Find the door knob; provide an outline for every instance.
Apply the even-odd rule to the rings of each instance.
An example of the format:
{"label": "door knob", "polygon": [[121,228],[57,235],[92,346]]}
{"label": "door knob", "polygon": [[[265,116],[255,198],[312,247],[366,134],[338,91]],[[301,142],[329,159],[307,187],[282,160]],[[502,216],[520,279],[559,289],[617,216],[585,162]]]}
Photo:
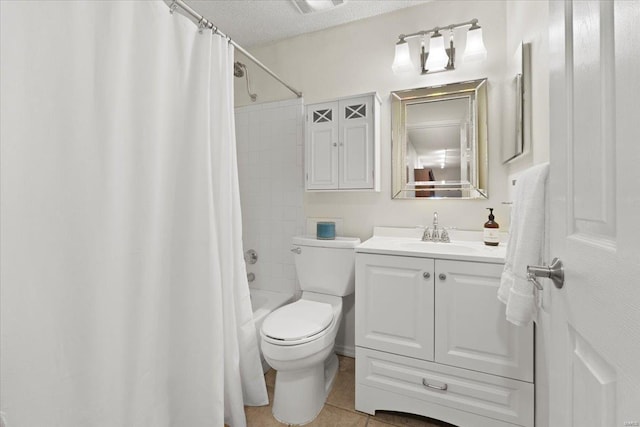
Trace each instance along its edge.
{"label": "door knob", "polygon": [[431,276],[430,272],[424,272],[423,274],[423,278],[428,279],[431,277]]}
{"label": "door knob", "polygon": [[446,274],[442,273],[439,274],[439,279],[442,280],[446,280]]}
{"label": "door knob", "polygon": [[542,290],[542,285],[537,280],[538,277],[549,278],[554,284],[556,288],[561,289],[564,284],[564,273],[563,264],[561,260],[557,258],[554,258],[550,266],[527,266],[527,276],[532,283],[540,290]]}

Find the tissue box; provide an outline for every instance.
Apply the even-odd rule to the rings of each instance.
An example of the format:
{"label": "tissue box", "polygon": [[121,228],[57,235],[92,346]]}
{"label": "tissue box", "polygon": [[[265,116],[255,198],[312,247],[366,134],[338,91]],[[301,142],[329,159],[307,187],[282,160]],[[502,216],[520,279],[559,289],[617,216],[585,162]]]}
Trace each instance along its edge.
{"label": "tissue box", "polygon": [[324,240],[331,240],[335,239],[335,222],[318,222],[316,231],[317,235],[317,239]]}

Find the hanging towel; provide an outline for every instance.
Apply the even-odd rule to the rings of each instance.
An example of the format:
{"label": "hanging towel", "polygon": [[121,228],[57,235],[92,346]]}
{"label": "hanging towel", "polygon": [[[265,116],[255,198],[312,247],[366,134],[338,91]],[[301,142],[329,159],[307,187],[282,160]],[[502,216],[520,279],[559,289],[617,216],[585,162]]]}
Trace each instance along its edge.
{"label": "hanging towel", "polygon": [[516,182],[515,197],[511,217],[510,231],[504,270],[501,277],[501,281],[498,293],[498,299],[506,304],[506,317],[509,322],[519,326],[526,326],[536,319],[539,305],[536,288],[527,279],[527,266],[541,264],[547,232],[545,227],[546,207],[546,183],[550,164],[544,163],[533,167],[522,173]]}

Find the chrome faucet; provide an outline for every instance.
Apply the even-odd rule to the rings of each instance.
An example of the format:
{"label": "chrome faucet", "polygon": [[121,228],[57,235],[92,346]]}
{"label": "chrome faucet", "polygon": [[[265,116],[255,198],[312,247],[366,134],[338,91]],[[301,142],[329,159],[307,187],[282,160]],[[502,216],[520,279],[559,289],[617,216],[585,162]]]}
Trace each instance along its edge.
{"label": "chrome faucet", "polygon": [[422,237],[422,241],[444,242],[446,243],[450,242],[450,237],[449,239],[448,232],[443,228],[438,226],[438,214],[436,210],[433,215],[433,231],[429,226],[425,229]]}

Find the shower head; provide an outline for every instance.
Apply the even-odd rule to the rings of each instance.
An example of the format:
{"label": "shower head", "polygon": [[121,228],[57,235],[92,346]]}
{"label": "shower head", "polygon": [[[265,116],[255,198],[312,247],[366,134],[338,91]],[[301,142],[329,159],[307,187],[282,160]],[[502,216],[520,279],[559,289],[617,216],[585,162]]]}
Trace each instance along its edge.
{"label": "shower head", "polygon": [[255,102],[257,98],[257,94],[252,93],[250,86],[248,70],[245,64],[238,61],[234,62],[234,76],[239,78],[246,77],[246,86],[248,94],[252,102]]}
{"label": "shower head", "polygon": [[238,61],[237,61],[235,62],[234,63],[234,76],[239,78],[244,77],[245,73],[244,69],[246,66]]}

